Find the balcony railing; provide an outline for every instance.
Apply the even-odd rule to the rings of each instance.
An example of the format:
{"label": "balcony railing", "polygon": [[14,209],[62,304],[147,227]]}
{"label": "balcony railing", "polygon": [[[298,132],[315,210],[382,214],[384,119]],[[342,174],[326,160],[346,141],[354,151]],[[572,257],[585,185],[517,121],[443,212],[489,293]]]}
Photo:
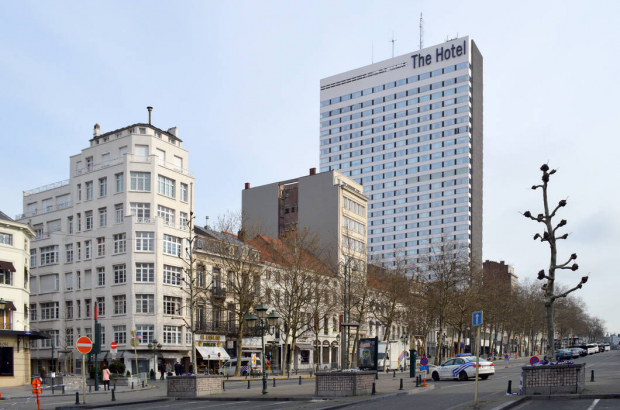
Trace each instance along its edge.
{"label": "balcony railing", "polygon": [[237,324],[233,322],[221,321],[210,321],[212,322],[204,321],[198,321],[196,324],[196,329],[197,331],[214,333],[226,335],[232,335],[237,334],[238,328]]}
{"label": "balcony railing", "polygon": [[119,157],[114,159],[97,164],[89,165],[85,168],[75,170],[75,176],[79,176],[102,169],[104,169],[124,162],[124,157]]}
{"label": "balcony railing", "polygon": [[31,241],[39,241],[41,240],[50,238],[50,233],[42,233],[32,238]]}
{"label": "balcony railing", "polygon": [[154,217],[149,218],[139,217],[135,217],[135,223],[138,224],[155,224],[156,220],[156,218]]}
{"label": "balcony railing", "polygon": [[193,177],[193,172],[190,171],[172,163],[167,162],[160,159],[157,160],[158,165],[165,167],[174,171],[188,176]]}
{"label": "balcony railing", "polygon": [[43,192],[49,190],[64,186],[69,185],[70,180],[68,179],[66,180],[65,180],[50,184],[33,189],[27,191],[23,191],[23,196],[27,196]]}
{"label": "balcony railing", "polygon": [[36,209],[25,213],[16,215],[15,218],[17,220],[37,215],[43,214],[57,210],[62,210],[70,207],[73,205],[72,201],[68,201],[63,203],[52,206],[48,206],[44,208],[40,209]]}
{"label": "balcony railing", "polygon": [[225,288],[219,287],[214,287],[212,288],[211,289],[211,293],[213,297],[220,298],[225,298],[227,293]]}

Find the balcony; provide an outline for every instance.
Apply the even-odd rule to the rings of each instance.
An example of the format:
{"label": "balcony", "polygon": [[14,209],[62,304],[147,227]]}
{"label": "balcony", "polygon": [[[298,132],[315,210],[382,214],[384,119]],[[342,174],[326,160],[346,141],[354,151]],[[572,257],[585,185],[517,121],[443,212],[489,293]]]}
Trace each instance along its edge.
{"label": "balcony", "polygon": [[192,172],[177,165],[158,159],[157,162],[158,165],[174,171],[193,178],[193,172]]}
{"label": "balcony", "polygon": [[225,299],[227,294],[226,289],[218,286],[217,287],[213,287],[211,290],[211,294],[213,298],[221,299]]}
{"label": "balcony", "polygon": [[39,193],[49,190],[69,185],[70,181],[68,178],[67,180],[65,180],[50,184],[23,192],[23,196],[28,196]]}
{"label": "balcony", "polygon": [[134,217],[134,220],[136,224],[145,224],[154,225],[156,222],[156,217],[147,218],[145,217]]}
{"label": "balcony", "polygon": [[50,233],[42,233],[36,236],[31,239],[32,242],[50,238]]}
{"label": "balcony", "polygon": [[82,175],[112,166],[119,164],[124,163],[124,157],[120,157],[101,163],[92,165],[88,165],[86,168],[78,169],[74,172],[76,177]]}
{"label": "balcony", "polygon": [[213,333],[223,335],[236,335],[238,330],[237,324],[233,322],[223,321],[210,321],[212,322],[204,321],[198,321],[196,324],[196,332],[202,332]]}
{"label": "balcony", "polygon": [[16,220],[43,214],[54,211],[69,208],[73,205],[72,201],[68,201],[54,206],[50,206],[40,209],[35,209],[34,211],[30,211],[23,214],[19,214],[15,216]]}

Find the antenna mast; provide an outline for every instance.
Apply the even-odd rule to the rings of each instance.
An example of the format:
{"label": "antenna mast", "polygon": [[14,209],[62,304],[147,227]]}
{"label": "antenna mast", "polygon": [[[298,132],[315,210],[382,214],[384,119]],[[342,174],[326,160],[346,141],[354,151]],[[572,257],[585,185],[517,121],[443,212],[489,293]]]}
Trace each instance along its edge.
{"label": "antenna mast", "polygon": [[394,31],[392,34],[392,39],[390,41],[392,44],[392,58],[394,58],[394,45],[395,41],[396,41],[398,40],[394,38]]}
{"label": "antenna mast", "polygon": [[423,42],[424,32],[423,28],[424,22],[421,12],[420,17],[419,27],[420,33],[420,51],[423,47]]}

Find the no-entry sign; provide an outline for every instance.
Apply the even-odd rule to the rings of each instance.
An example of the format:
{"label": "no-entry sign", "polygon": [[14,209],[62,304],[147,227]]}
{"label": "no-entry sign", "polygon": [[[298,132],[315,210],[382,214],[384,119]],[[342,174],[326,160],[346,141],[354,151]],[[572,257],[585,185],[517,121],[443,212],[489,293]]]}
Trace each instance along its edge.
{"label": "no-entry sign", "polygon": [[76,345],[78,351],[83,354],[88,354],[92,349],[92,342],[88,337],[84,336],[78,339]]}
{"label": "no-entry sign", "polygon": [[117,344],[116,342],[112,342],[110,345],[111,349],[114,350],[117,348]]}

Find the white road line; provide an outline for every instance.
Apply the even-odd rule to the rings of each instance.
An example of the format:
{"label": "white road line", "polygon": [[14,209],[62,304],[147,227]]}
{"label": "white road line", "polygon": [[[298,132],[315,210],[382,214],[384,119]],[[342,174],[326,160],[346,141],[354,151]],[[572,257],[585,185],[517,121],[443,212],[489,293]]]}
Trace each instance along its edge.
{"label": "white road line", "polygon": [[593,410],[596,405],[597,405],[600,400],[601,399],[595,399],[592,404],[587,410]]}

